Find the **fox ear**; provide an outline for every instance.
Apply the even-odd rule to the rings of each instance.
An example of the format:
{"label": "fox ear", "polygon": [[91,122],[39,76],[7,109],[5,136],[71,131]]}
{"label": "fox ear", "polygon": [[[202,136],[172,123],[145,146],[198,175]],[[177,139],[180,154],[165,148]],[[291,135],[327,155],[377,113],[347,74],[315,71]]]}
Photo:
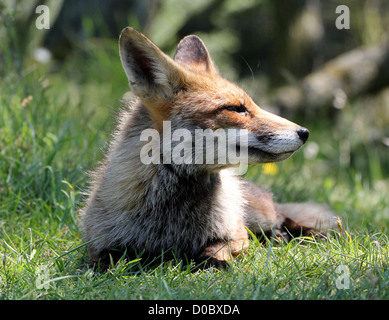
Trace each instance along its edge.
{"label": "fox ear", "polygon": [[143,99],[170,99],[184,86],[184,74],[179,65],[178,65],[145,36],[138,31],[130,27],[128,27],[122,30],[119,40],[119,51],[122,64],[129,81],[129,85],[134,94]]}
{"label": "fox ear", "polygon": [[198,37],[194,35],[189,35],[182,39],[178,45],[174,56],[174,60],[180,64],[188,68],[193,71],[199,71],[206,72],[212,74],[217,74],[218,72],[213,62],[205,45],[202,40]]}

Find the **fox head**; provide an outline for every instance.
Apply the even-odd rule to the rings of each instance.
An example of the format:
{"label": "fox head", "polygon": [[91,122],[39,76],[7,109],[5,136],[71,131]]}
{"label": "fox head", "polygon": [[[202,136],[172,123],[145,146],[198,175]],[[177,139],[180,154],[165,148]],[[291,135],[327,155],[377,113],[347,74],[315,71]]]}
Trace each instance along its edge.
{"label": "fox head", "polygon": [[196,36],[192,35],[185,37],[179,44],[173,59],[164,54],[161,50],[144,35],[131,27],[127,27],[121,33],[119,40],[120,58],[132,91],[140,99],[150,115],[155,129],[161,133],[164,121],[171,121],[173,128],[198,128],[215,130],[232,128],[239,129],[246,129],[248,136],[248,163],[262,163],[278,161],[286,159],[302,146],[308,138],[310,131],[285,119],[265,111],[255,104],[248,94],[236,85],[220,76],[202,40]]}

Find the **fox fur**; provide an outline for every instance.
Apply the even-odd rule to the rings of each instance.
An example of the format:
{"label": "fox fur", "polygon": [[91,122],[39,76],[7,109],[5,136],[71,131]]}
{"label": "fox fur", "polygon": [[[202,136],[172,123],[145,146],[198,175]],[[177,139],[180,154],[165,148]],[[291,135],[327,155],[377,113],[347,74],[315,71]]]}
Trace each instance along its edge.
{"label": "fox fur", "polygon": [[216,68],[203,42],[196,36],[186,36],[179,44],[173,60],[165,54],[143,34],[128,26],[122,32],[119,39],[120,58],[132,92],[137,97],[129,108],[120,114],[118,127],[114,134],[104,160],[93,174],[87,199],[79,212],[83,237],[87,244],[91,264],[107,265],[109,258],[116,251],[147,257],[157,257],[168,251],[178,257],[224,268],[227,261],[245,251],[249,241],[248,229],[255,233],[271,233],[296,236],[335,227],[336,221],[332,212],[324,207],[310,203],[290,204],[274,204],[271,193],[232,173],[229,165],[208,164],[143,164],[140,159],[140,151],[145,142],[139,140],[142,130],[153,128],[162,133],[162,121],[171,121],[173,128],[185,128],[193,132],[197,128],[208,128],[213,129],[235,127],[249,129],[249,164],[285,160],[304,144],[309,134],[308,130],[289,121],[260,109],[242,89],[222,77]]}

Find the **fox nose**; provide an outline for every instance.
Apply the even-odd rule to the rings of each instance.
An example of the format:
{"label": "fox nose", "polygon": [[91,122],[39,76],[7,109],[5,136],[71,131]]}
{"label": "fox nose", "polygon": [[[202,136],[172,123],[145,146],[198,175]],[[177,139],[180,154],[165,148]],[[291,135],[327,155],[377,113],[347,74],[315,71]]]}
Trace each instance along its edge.
{"label": "fox nose", "polygon": [[306,142],[309,136],[309,130],[303,127],[300,127],[297,131],[297,133],[300,138],[303,142],[304,143]]}

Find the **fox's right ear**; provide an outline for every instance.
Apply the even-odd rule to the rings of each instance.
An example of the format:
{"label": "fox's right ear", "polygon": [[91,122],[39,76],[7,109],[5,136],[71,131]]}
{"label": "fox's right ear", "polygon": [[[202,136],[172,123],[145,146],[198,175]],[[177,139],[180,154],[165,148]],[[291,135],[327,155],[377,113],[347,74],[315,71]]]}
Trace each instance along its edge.
{"label": "fox's right ear", "polygon": [[204,43],[200,38],[195,35],[189,35],[182,39],[178,45],[173,59],[180,64],[189,69],[196,72],[196,71],[205,72],[213,75],[218,74],[218,71],[214,64],[206,47]]}
{"label": "fox's right ear", "polygon": [[122,30],[119,40],[119,51],[122,64],[129,81],[129,85],[135,95],[143,99],[171,99],[175,93],[182,89],[185,84],[185,76],[182,68],[175,63],[172,59],[165,54],[153,43],[145,36],[134,28],[128,27]]}

